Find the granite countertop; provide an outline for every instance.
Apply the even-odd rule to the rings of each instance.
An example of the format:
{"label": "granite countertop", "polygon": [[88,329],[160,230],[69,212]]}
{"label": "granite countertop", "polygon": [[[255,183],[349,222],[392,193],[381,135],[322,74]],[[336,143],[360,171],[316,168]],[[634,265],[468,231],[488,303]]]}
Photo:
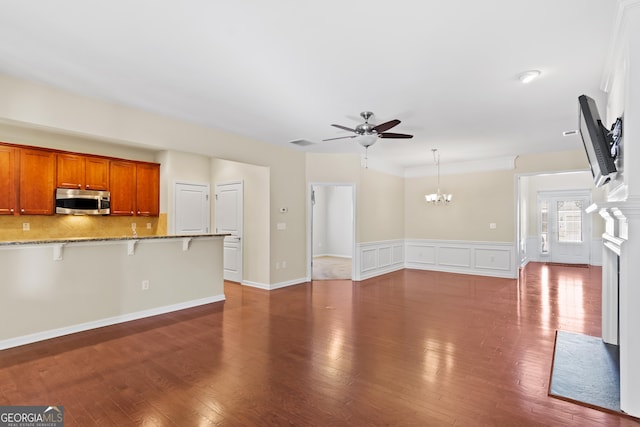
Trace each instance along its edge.
{"label": "granite countertop", "polygon": [[119,241],[142,240],[167,239],[199,238],[206,237],[220,237],[229,236],[229,234],[212,234],[179,235],[165,235],[143,236],[102,237],[89,237],[85,238],[81,237],[65,238],[41,240],[0,241],[0,246],[26,245],[51,244],[60,244],[86,242],[100,242]]}

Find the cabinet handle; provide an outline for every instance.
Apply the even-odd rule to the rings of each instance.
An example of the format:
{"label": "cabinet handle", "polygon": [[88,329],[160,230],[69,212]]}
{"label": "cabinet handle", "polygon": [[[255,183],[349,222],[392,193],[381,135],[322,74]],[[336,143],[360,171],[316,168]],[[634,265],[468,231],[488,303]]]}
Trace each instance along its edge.
{"label": "cabinet handle", "polygon": [[140,215],[140,211],[138,211],[137,214]]}
{"label": "cabinet handle", "polygon": [[14,209],[12,207],[10,210],[11,213],[14,213]]}
{"label": "cabinet handle", "polygon": [[130,212],[132,216],[134,213],[133,211]]}
{"label": "cabinet handle", "polygon": [[77,188],[81,188],[81,184],[76,185],[79,187]]}
{"label": "cabinet handle", "polygon": [[24,213],[24,209],[21,209],[21,212]]}
{"label": "cabinet handle", "polygon": [[85,189],[88,189],[90,188],[90,185],[88,184],[87,183],[85,187],[87,188]]}

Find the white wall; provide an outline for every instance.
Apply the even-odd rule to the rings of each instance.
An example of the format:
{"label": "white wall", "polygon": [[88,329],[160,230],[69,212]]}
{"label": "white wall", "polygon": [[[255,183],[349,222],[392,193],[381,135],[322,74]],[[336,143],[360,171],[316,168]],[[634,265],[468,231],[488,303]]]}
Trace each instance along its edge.
{"label": "white wall", "polygon": [[323,255],[343,257],[352,257],[353,247],[353,199],[352,186],[324,185],[314,185],[313,190],[315,194],[315,204],[313,208],[313,239],[314,257]]}
{"label": "white wall", "polygon": [[[640,287],[637,282],[640,275],[640,165],[640,34],[640,1],[625,1],[619,3],[616,30],[604,79],[604,87],[609,93],[606,115],[603,119],[608,128],[616,117],[623,117],[624,123],[621,153],[617,163],[621,171],[616,181],[607,185],[607,203],[602,205],[602,212],[607,214],[609,221],[606,227],[607,234],[614,236],[612,246],[616,246],[616,240],[623,241],[618,245],[619,255],[619,274],[617,274],[618,257],[608,250],[604,256],[603,274],[603,331],[607,330],[605,323],[612,311],[614,319],[619,315],[620,375],[620,405],[622,410],[635,417],[640,417],[640,328],[640,309]],[[619,314],[608,308],[605,302],[611,290],[615,293],[614,307],[619,307]],[[619,278],[619,304],[616,304],[618,287],[617,282]],[[602,116],[603,105],[598,105]],[[608,262],[613,258],[615,262]]]}

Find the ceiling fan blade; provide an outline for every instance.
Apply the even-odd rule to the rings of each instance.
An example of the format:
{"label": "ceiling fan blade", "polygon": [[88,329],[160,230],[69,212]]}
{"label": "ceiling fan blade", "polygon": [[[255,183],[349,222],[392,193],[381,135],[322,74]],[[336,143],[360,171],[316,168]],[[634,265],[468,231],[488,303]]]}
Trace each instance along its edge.
{"label": "ceiling fan blade", "polygon": [[389,138],[408,139],[413,138],[413,135],[396,133],[380,133],[378,136],[381,138]]}
{"label": "ceiling fan blade", "polygon": [[348,128],[348,127],[336,124],[331,124],[331,126],[344,130],[352,132],[355,132],[355,129]]}
{"label": "ceiling fan blade", "polygon": [[401,123],[401,121],[396,119],[389,121],[378,125],[373,128],[380,134],[396,126]]}
{"label": "ceiling fan blade", "polygon": [[343,139],[349,138],[353,138],[357,135],[352,135],[350,136],[345,136],[332,138],[326,139],[321,140],[323,141],[329,141]]}

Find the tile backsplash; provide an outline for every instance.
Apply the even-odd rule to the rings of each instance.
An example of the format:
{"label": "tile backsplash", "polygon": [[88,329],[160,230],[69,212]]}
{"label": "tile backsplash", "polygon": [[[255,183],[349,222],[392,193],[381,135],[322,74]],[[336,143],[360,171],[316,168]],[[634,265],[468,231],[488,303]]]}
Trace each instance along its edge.
{"label": "tile backsplash", "polygon": [[167,235],[167,218],[166,213],[161,213],[159,217],[136,217],[104,216],[47,215],[0,216],[0,241],[15,241],[55,239],[81,237],[116,237],[133,236],[133,223],[138,236]]}

